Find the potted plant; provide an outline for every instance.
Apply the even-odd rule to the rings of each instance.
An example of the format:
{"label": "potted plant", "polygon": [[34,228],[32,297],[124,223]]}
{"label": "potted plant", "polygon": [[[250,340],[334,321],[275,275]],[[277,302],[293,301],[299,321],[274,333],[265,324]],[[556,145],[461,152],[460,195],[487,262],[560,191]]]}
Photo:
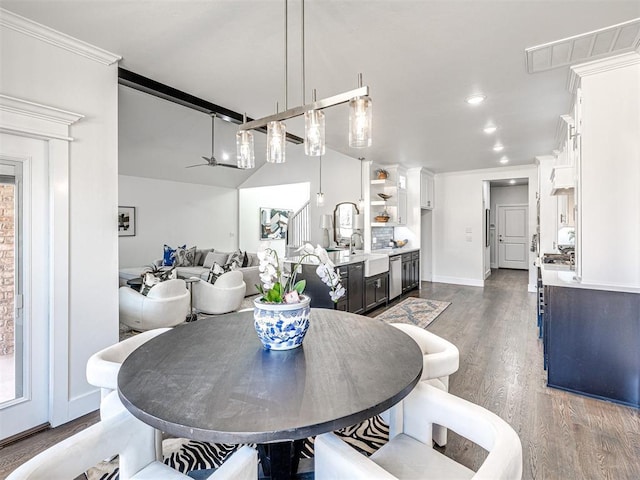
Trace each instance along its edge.
{"label": "potted plant", "polygon": [[309,261],[317,262],[316,274],[330,289],[330,297],[336,303],[345,293],[340,277],[324,248],[318,246],[314,248],[311,244],[305,244],[296,251],[301,255],[288,272],[279,259],[276,251],[268,247],[258,252],[261,285],[257,286],[262,295],[254,301],[254,323],[256,331],[265,348],[271,350],[288,350],[301,345],[309,325],[310,298],[303,294],[306,284],[305,280],[296,281],[297,274],[302,264]]}

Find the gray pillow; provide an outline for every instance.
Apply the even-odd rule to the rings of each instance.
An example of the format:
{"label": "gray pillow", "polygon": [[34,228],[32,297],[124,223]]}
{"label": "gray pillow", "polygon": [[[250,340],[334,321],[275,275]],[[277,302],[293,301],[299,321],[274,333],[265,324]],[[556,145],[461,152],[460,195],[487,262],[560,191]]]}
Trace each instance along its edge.
{"label": "gray pillow", "polygon": [[248,259],[248,267],[257,266],[258,266],[260,262],[256,253],[247,253]]}
{"label": "gray pillow", "polygon": [[214,263],[219,263],[217,262],[216,261],[216,257],[214,252],[212,251],[211,251],[206,254],[206,256],[202,265],[205,268],[210,268],[212,267]]}
{"label": "gray pillow", "polygon": [[194,266],[204,266],[204,262],[209,252],[213,252],[215,250],[212,248],[208,249],[204,249],[196,250],[196,254]]}
{"label": "gray pillow", "polygon": [[214,262],[219,264],[220,265],[225,265],[229,256],[229,252],[215,252],[214,250],[213,255],[213,260]]}

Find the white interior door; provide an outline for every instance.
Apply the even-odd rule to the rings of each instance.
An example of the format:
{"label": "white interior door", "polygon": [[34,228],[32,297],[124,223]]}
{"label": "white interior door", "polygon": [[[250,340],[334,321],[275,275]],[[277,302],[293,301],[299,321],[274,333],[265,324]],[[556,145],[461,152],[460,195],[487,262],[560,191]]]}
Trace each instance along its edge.
{"label": "white interior door", "polygon": [[7,313],[2,324],[5,339],[4,352],[0,359],[0,441],[47,423],[49,418],[49,386],[48,259],[48,153],[46,141],[0,133],[0,167],[5,193],[12,192],[13,202],[4,197],[5,209],[14,232],[6,235],[2,251],[3,257],[10,256],[11,260],[6,259],[3,268],[2,296],[8,307],[2,310]]}
{"label": "white interior door", "polygon": [[528,246],[527,241],[528,235],[527,231],[528,219],[528,205],[498,205],[498,246],[499,268],[524,269],[528,269]]}

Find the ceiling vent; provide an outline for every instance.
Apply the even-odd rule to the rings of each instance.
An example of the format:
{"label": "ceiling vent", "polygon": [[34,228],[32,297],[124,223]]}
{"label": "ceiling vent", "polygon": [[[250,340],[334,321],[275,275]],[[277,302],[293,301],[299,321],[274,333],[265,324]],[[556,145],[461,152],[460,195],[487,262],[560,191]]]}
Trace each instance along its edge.
{"label": "ceiling vent", "polygon": [[549,43],[525,49],[527,69],[528,73],[534,73],[574,64],[593,60],[613,55],[625,53],[636,50],[640,47],[640,18],[623,23]]}

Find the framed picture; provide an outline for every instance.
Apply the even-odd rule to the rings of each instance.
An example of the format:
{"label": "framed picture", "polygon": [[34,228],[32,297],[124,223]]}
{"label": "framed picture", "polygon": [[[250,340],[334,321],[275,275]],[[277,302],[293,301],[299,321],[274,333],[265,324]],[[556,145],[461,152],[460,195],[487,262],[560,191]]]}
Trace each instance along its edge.
{"label": "framed picture", "polygon": [[123,206],[118,206],[118,232],[119,236],[135,236],[135,207]]}
{"label": "framed picture", "polygon": [[260,210],[260,240],[277,240],[286,238],[288,223],[290,214],[289,210],[261,207]]}

